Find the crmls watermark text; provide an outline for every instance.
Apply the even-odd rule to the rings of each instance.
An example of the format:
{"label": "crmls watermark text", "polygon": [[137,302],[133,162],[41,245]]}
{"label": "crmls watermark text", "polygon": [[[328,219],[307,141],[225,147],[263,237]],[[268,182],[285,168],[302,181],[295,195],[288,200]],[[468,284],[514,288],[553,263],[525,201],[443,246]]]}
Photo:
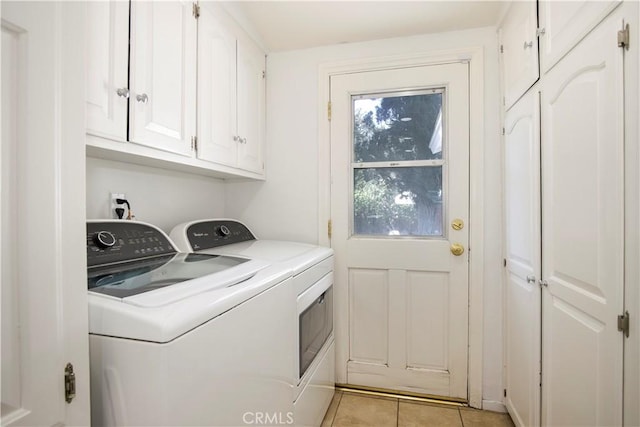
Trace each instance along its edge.
{"label": "crmls watermark text", "polygon": [[292,425],[294,421],[293,413],[291,412],[284,413],[280,412],[275,412],[271,413],[267,412],[245,412],[243,415],[243,422],[247,425]]}

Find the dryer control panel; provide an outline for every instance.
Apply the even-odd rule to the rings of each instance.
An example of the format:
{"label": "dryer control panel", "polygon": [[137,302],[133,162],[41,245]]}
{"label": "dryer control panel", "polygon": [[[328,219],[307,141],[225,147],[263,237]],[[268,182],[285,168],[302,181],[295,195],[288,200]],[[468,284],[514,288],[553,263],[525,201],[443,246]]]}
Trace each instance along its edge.
{"label": "dryer control panel", "polygon": [[163,232],[148,224],[120,220],[118,221],[109,221],[87,222],[86,240],[87,244],[87,262],[89,267],[127,261],[159,255],[174,254],[176,250]]}
{"label": "dryer control panel", "polygon": [[190,245],[193,251],[199,251],[235,243],[246,241],[255,240],[256,238],[246,226],[239,222],[231,220],[213,220],[194,223],[187,228],[187,237]]}

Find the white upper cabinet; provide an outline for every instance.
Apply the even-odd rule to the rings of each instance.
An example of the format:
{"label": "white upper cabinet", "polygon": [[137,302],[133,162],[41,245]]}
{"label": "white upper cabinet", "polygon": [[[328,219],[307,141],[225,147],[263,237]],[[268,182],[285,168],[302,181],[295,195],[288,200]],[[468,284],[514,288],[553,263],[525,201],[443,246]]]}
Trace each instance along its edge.
{"label": "white upper cabinet", "polygon": [[240,177],[264,180],[265,86],[265,54],[226,13],[221,6],[210,2],[201,7],[192,2],[135,0],[128,2],[113,0],[87,3],[87,152],[89,156],[196,173],[223,178]]}
{"label": "white upper cabinet", "polygon": [[87,69],[86,94],[87,132],[96,136],[123,141],[127,139],[127,113],[129,92],[128,85],[128,45],[129,23],[129,3],[120,1],[98,2],[86,2]]}
{"label": "white upper cabinet", "polygon": [[237,162],[237,142],[233,139],[237,136],[236,129],[237,118],[236,103],[236,39],[232,31],[221,23],[207,7],[201,7],[198,30],[198,158],[231,166],[235,166]]}
{"label": "white upper cabinet", "polygon": [[538,49],[538,39],[536,34],[537,26],[537,10],[535,1],[524,1],[512,3],[500,29],[500,45],[504,83],[505,108],[510,108],[539,78]]}
{"label": "white upper cabinet", "polygon": [[265,55],[249,38],[239,38],[238,43],[238,49],[237,53],[238,63],[237,107],[238,115],[237,121],[238,137],[238,168],[260,173],[264,171],[263,155],[265,112]]}
{"label": "white upper cabinet", "polygon": [[204,160],[239,168],[248,171],[260,174],[264,173],[263,157],[265,106],[265,54],[254,42],[232,25],[225,25],[222,13],[214,13],[206,4],[201,10],[199,21],[198,36],[198,158]]}
{"label": "white upper cabinet", "polygon": [[587,0],[577,1],[567,1],[548,0],[539,2],[539,14],[541,34],[540,41],[540,59],[542,72],[546,73],[617,6],[621,4],[621,0],[601,1],[591,1]]}
{"label": "white upper cabinet", "polygon": [[191,155],[191,140],[195,135],[196,52],[197,22],[193,15],[193,3],[170,1],[165,2],[132,1],[131,6],[131,59],[130,63],[131,81],[129,111],[130,109],[130,130],[129,141],[183,155]]}

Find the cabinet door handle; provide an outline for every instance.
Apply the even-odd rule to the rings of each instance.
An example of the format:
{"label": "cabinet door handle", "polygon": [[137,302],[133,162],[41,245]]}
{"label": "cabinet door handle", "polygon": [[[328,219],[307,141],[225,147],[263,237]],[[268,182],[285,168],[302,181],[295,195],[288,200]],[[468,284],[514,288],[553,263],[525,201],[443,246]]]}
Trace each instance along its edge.
{"label": "cabinet door handle", "polygon": [[120,97],[125,98],[129,98],[129,92],[128,88],[118,88],[116,91],[117,95]]}
{"label": "cabinet door handle", "polygon": [[526,50],[528,48],[532,48],[533,46],[533,41],[527,42],[525,40],[524,45],[524,49]]}
{"label": "cabinet door handle", "polygon": [[140,94],[136,95],[136,99],[137,101],[145,104],[147,103],[149,98],[148,97],[146,93],[142,93],[144,94]]}
{"label": "cabinet door handle", "polygon": [[534,284],[536,283],[536,277],[532,275],[529,275],[526,277],[527,283]]}

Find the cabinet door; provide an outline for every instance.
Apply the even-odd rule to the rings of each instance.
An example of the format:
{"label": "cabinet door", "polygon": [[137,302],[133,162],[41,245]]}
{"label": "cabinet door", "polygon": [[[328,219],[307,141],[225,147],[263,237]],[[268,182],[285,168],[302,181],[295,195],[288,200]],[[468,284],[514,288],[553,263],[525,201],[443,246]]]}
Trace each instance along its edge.
{"label": "cabinet door", "polygon": [[237,161],[236,104],[236,39],[230,31],[217,20],[206,4],[201,6],[201,13],[198,25],[198,158],[205,160],[232,166],[236,166]]}
{"label": "cabinet door", "polygon": [[157,2],[143,1],[132,1],[131,6],[131,80],[130,125],[129,141],[184,155],[191,155],[191,139],[195,134],[195,126],[196,46],[196,20],[192,13],[192,2],[168,1]]}
{"label": "cabinet door", "polygon": [[517,102],[505,116],[504,158],[505,164],[504,189],[505,193],[506,265],[506,343],[505,347],[506,365],[505,383],[507,391],[505,403],[516,426],[540,426],[540,317],[541,293],[537,281],[541,276],[540,185],[540,155],[539,96],[537,90],[532,90]]}
{"label": "cabinet door", "polygon": [[238,134],[240,138],[238,146],[238,160],[237,164],[239,168],[259,173],[264,172],[263,153],[263,146],[265,115],[265,55],[249,38],[239,38],[238,43],[238,90]]}
{"label": "cabinet door", "polygon": [[96,1],[87,3],[86,10],[87,52],[86,93],[87,132],[102,137],[125,141],[127,137],[128,93],[128,67],[129,9],[129,3],[120,1]]}
{"label": "cabinet door", "polygon": [[621,0],[600,1],[580,0],[565,1],[549,0],[539,1],[540,14],[539,12],[540,27],[543,32],[540,39],[540,61],[543,74],[548,71],[617,6],[621,4]]}
{"label": "cabinet door", "polygon": [[539,79],[538,52],[538,39],[536,35],[537,25],[537,6],[535,1],[525,1],[523,2],[513,2],[506,17],[503,25],[500,30],[503,78],[505,86],[505,108],[509,108]]}
{"label": "cabinet door", "polygon": [[617,330],[617,316],[623,312],[624,240],[624,122],[623,50],[616,47],[617,32],[622,26],[622,14],[616,14],[597,27],[549,72],[542,95],[542,171],[543,277],[549,285],[543,291],[542,394],[542,425],[553,426],[566,425],[605,426],[622,425],[622,380],[623,334]]}

